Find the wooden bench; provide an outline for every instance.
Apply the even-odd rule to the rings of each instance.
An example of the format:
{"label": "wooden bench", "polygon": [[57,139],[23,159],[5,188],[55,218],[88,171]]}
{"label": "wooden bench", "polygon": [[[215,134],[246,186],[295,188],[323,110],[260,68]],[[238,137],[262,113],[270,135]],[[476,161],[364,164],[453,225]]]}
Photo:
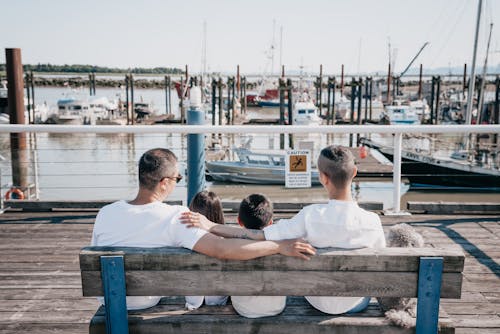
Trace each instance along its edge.
{"label": "wooden bench", "polygon": [[[454,333],[453,325],[443,312],[439,313],[439,298],[460,298],[465,255],[460,251],[429,248],[400,248],[345,250],[318,250],[318,254],[309,261],[278,255],[270,256],[248,261],[228,261],[215,259],[184,249],[167,247],[150,249],[139,248],[86,247],[80,251],[80,261],[83,296],[105,296],[106,306],[99,309],[90,322],[90,333],[220,333],[415,333]],[[150,295],[173,296],[196,295],[282,295],[293,296],[316,295],[394,297],[418,297],[416,328],[406,329],[390,325],[376,303],[371,303],[367,310],[360,313],[335,316],[322,313],[309,306],[303,297],[289,297],[284,312],[278,316],[255,319],[249,319],[238,316],[231,306],[206,306],[194,311],[185,310],[183,297],[167,297],[157,306],[141,311],[126,311],[125,294],[132,296]]]}

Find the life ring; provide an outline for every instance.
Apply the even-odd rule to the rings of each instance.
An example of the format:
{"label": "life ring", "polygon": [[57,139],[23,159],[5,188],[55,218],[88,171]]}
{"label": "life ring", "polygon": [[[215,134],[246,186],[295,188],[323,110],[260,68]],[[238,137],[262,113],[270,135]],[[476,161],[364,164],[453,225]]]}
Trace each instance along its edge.
{"label": "life ring", "polygon": [[25,198],[24,194],[20,189],[13,187],[8,191],[6,192],[5,196],[5,200],[15,199],[22,200]]}

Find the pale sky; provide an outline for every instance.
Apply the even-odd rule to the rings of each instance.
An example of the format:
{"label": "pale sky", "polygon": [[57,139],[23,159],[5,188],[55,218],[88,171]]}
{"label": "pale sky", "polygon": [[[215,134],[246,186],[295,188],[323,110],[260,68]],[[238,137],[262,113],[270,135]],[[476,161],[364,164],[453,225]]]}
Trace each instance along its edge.
{"label": "pale sky", "polygon": [[[5,63],[5,47],[20,47],[24,63],[87,64],[115,67],[183,67],[188,64],[191,72],[200,72],[202,61],[203,21],[207,26],[207,65],[210,71],[234,71],[239,63],[243,73],[260,73],[270,62],[265,52],[270,49],[273,38],[273,20],[275,20],[275,37],[274,68],[277,73],[280,61],[280,27],[283,31],[282,61],[287,70],[298,70],[301,63],[307,72],[317,72],[321,63],[325,73],[339,73],[341,64],[345,64],[346,73],[385,71],[388,63],[388,40],[394,51],[396,72],[401,72],[425,42],[430,42],[414,65],[423,64],[424,68],[453,67],[471,63],[478,0],[311,0],[307,1],[289,0],[142,0],[88,0],[84,1],[54,0],[0,0],[1,17],[0,22],[0,62]],[[490,22],[494,23],[489,60],[490,66],[500,65],[500,0],[484,0],[479,44],[478,65],[483,64]]]}

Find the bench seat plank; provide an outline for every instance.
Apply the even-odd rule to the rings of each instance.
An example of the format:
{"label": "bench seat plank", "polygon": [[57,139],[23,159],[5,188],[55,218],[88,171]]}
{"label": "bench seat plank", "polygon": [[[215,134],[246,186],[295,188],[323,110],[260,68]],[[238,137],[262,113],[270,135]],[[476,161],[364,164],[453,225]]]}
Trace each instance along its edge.
{"label": "bench seat plank", "polygon": [[[205,295],[208,289],[212,295],[299,295],[322,296],[328,295],[345,296],[409,297],[417,297],[418,273],[390,272],[363,272],[351,271],[347,272],[293,271],[282,272],[278,271],[144,271],[126,271],[126,277],[127,295],[132,296],[165,295]],[[460,298],[462,275],[458,273],[443,273],[441,297],[446,298]],[[82,271],[82,276],[84,296],[102,296],[100,272],[94,271]]]}

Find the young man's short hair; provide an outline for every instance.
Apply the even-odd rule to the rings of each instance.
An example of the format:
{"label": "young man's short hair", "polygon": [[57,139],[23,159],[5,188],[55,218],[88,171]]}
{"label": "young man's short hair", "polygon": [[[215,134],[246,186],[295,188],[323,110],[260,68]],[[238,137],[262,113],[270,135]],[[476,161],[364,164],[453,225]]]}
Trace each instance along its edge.
{"label": "young man's short hair", "polygon": [[146,151],[141,157],[139,161],[139,185],[149,190],[153,190],[162,179],[166,177],[175,177],[177,159],[174,153],[168,149],[160,148],[157,148]]}
{"label": "young man's short hair", "polygon": [[346,147],[331,145],[321,150],[318,160],[318,167],[319,171],[325,174],[334,185],[336,188],[344,188],[350,185],[350,183],[354,175],[356,169],[353,155]]}
{"label": "young man's short hair", "polygon": [[240,221],[246,228],[253,229],[261,229],[268,225],[272,221],[273,210],[272,203],[264,195],[258,194],[252,194],[242,200],[239,209],[238,217]]}

